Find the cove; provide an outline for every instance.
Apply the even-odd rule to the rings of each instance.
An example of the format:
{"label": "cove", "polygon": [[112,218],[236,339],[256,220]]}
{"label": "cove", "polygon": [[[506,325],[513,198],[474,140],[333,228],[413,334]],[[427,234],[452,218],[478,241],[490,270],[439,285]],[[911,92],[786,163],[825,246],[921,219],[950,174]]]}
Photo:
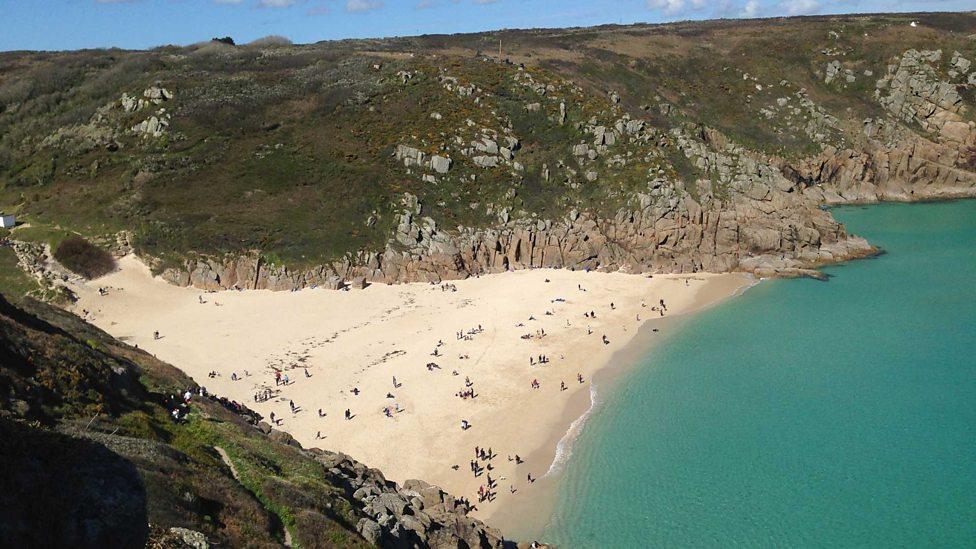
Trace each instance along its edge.
{"label": "cove", "polygon": [[833,212],[849,229],[885,250],[883,256],[825,268],[831,280],[775,280],[762,282],[739,297],[690,318],[654,347],[639,364],[606,390],[575,444],[558,484],[556,508],[542,538],[563,547],[726,546],[971,546],[976,536],[976,200],[954,202],[840,207]]}

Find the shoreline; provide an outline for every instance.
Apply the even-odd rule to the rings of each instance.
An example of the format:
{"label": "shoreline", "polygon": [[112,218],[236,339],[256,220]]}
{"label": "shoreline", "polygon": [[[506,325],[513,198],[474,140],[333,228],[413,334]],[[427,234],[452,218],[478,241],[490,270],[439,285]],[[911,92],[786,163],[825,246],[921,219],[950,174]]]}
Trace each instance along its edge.
{"label": "shoreline", "polygon": [[[617,369],[617,354],[652,329],[731,296],[756,282],[749,274],[638,275],[545,269],[515,271],[435,285],[421,283],[394,285],[374,284],[363,290],[343,291],[312,289],[284,293],[264,290],[206,292],[172,285],[151,274],[135,256],[120,259],[120,270],[95,281],[73,285],[80,298],[73,310],[120,339],[133,343],[178,367],[211,392],[241,402],[268,418],[274,412],[278,429],[291,433],[305,448],[318,446],[348,454],[399,482],[418,477],[478,506],[472,514],[494,526],[491,517],[514,502],[544,498],[543,484],[568,426],[585,415],[590,406],[591,382],[602,386],[603,370]],[[491,448],[495,499],[478,503],[476,494],[488,475],[473,476],[466,468],[476,446]],[[478,397],[463,399],[455,395],[469,380]],[[290,376],[288,385],[277,386],[272,375],[275,369]],[[651,313],[659,298],[667,300],[668,314]],[[257,391],[271,391],[271,399],[255,403],[252,397]],[[529,363],[537,354],[550,357],[547,364]],[[519,465],[505,459],[518,454],[525,460]],[[352,420],[343,420],[343,410],[351,410]],[[460,429],[461,419],[470,422],[470,429]],[[529,388],[531,380],[539,380],[539,389]]]}
{"label": "shoreline", "polygon": [[697,314],[741,295],[746,291],[760,283],[762,279],[750,276],[751,280],[738,286],[732,293],[726,294],[719,292],[702,300],[698,306],[679,314],[649,321],[641,325],[637,333],[625,346],[615,351],[604,364],[592,375],[589,392],[576,394],[566,405],[561,416],[566,427],[562,432],[553,432],[552,437],[532,454],[531,458],[550,462],[549,470],[540,479],[532,500],[521,499],[482,518],[485,522],[520,540],[541,540],[554,511],[562,475],[580,436],[593,413],[600,407],[626,377],[640,367],[640,361],[666,338],[672,335]]}

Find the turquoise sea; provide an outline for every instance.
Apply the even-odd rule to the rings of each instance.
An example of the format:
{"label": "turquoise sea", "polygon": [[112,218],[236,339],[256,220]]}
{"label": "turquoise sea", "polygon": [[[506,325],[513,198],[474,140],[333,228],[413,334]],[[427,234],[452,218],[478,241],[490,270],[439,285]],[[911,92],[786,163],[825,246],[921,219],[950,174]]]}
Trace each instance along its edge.
{"label": "turquoise sea", "polygon": [[852,233],[864,236],[887,252],[880,257],[827,268],[829,283],[810,280],[766,280],[737,298],[687,320],[651,350],[649,356],[606,391],[575,444],[559,483],[557,508],[542,539],[568,548],[607,547],[976,547],[976,200],[943,203],[838,208],[833,211]]}

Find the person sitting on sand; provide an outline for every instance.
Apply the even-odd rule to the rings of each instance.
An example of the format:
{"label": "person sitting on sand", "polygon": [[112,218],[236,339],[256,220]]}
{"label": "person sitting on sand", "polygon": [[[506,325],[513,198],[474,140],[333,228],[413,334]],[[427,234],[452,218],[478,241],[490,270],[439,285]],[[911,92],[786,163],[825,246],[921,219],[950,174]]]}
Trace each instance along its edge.
{"label": "person sitting on sand", "polygon": [[322,409],[318,409],[318,416],[321,418],[326,416]]}

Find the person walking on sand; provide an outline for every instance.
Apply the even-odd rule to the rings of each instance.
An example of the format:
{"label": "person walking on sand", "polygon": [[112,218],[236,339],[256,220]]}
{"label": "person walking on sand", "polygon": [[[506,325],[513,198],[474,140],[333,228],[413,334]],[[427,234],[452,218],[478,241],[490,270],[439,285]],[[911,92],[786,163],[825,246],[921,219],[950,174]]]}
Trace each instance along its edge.
{"label": "person walking on sand", "polygon": [[578,383],[582,384],[583,382],[583,377],[581,373],[578,373],[577,375]]}
{"label": "person walking on sand", "polygon": [[345,418],[346,420],[350,420],[352,416],[351,411],[351,410],[347,408],[345,411]]}
{"label": "person walking on sand", "polygon": [[154,331],[153,336],[154,340],[159,340],[160,338],[160,334],[158,330],[156,331]]}

